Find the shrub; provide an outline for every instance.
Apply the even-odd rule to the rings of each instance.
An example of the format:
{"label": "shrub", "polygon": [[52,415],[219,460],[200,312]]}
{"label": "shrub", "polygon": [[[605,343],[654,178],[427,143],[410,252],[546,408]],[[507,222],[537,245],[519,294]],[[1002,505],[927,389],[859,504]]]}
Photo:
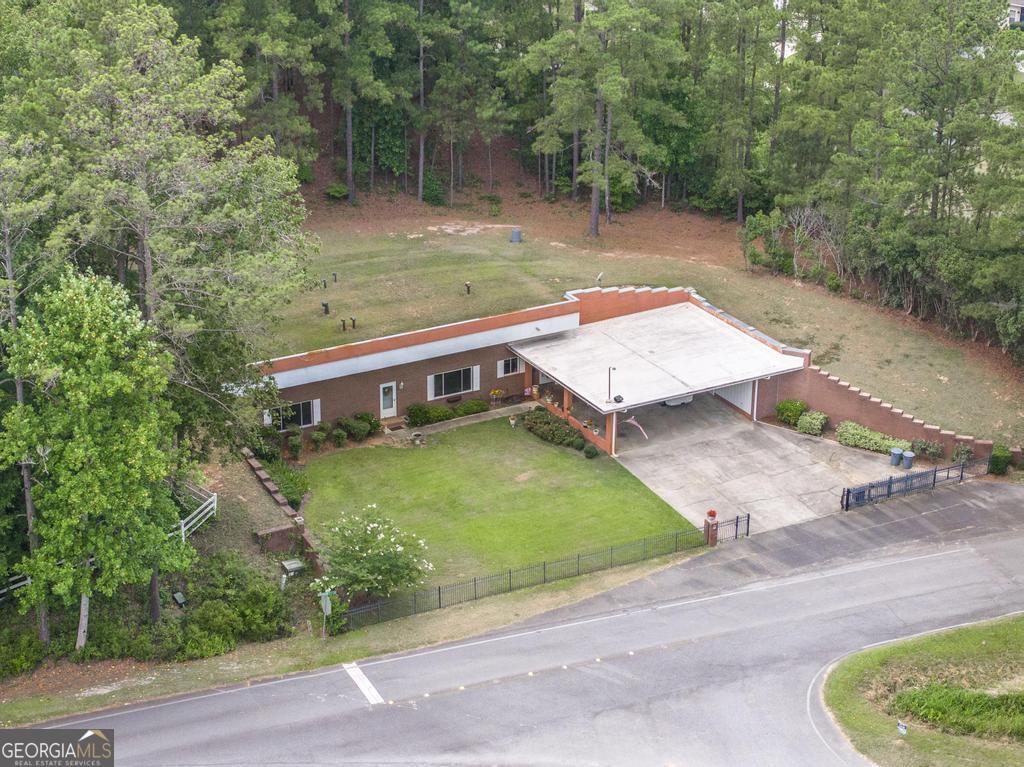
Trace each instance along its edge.
{"label": "shrub", "polygon": [[144,645],[146,640],[142,643],[137,643],[137,634],[118,612],[127,608],[123,601],[115,599],[114,607],[119,609],[109,610],[97,609],[100,605],[95,603],[90,615],[88,638],[86,645],[80,650],[73,650],[70,658],[76,662],[85,662],[104,659],[134,657],[136,651],[141,649],[143,655],[149,654]]}
{"label": "shrub", "polygon": [[347,198],[348,194],[348,186],[342,182],[335,182],[325,188],[325,195],[332,200],[342,200]]}
{"label": "shrub", "polygon": [[430,205],[439,206],[445,206],[447,203],[445,187],[439,176],[434,172],[427,170],[424,175],[423,190],[423,201]]}
{"label": "shrub", "polygon": [[933,461],[938,460],[942,457],[944,451],[941,443],[922,439],[916,439],[911,442],[911,449],[917,456],[924,456]]}
{"label": "shrub", "polygon": [[820,411],[806,411],[798,419],[796,426],[799,432],[815,436],[821,436],[827,423],[828,419],[827,415]]}
{"label": "shrub", "polygon": [[587,443],[583,451],[584,456],[589,459],[592,459],[598,456],[599,452],[598,448],[592,443]]}
{"label": "shrub", "polygon": [[283,595],[276,586],[235,552],[219,552],[199,562],[189,574],[190,604],[195,604],[186,612],[180,650],[176,656],[180,659],[210,657],[233,649],[239,640],[263,641],[283,635],[288,628],[288,614]]}
{"label": "shrub", "polygon": [[296,460],[300,457],[303,445],[303,440],[301,435],[294,435],[287,438],[286,442],[289,450],[289,453],[294,460]]}
{"label": "shrub", "polygon": [[347,423],[346,433],[350,439],[359,442],[364,441],[370,436],[371,430],[370,425],[362,421],[350,420]]}
{"label": "shrub", "polygon": [[579,436],[574,439],[572,446],[573,448],[579,451],[584,450],[586,443],[585,439],[581,436]]}
{"label": "shrub", "polygon": [[354,441],[362,441],[368,438],[370,434],[370,424],[363,421],[352,418],[341,417],[336,420],[336,429],[342,430],[346,436]]}
{"label": "shrub", "polygon": [[241,634],[244,628],[242,618],[234,608],[222,599],[209,599],[204,601],[193,610],[188,617],[189,623],[209,634],[213,634],[229,638],[233,647],[236,638]]}
{"label": "shrub", "polygon": [[341,514],[335,524],[326,524],[320,535],[321,549],[327,563],[325,576],[313,582],[312,587],[321,592],[329,588],[343,587],[348,594],[365,593],[385,597],[397,590],[418,584],[433,567],[425,558],[426,545],[423,540],[398,528],[394,522],[378,513],[375,505],[370,505],[359,515]]}
{"label": "shrub", "polygon": [[296,174],[296,178],[300,184],[306,184],[314,182],[314,172],[312,166],[308,164],[303,164],[298,166]]}
{"label": "shrub", "polygon": [[353,420],[365,423],[370,427],[369,434],[375,434],[381,431],[382,427],[382,424],[379,418],[370,412],[360,412],[353,415]]}
{"label": "shrub", "polygon": [[800,418],[808,408],[806,402],[799,400],[782,400],[776,406],[776,415],[779,421],[794,427],[796,426]]}
{"label": "shrub", "polygon": [[1011,453],[1009,447],[1000,443],[993,444],[989,465],[989,470],[992,474],[1003,475],[1007,474],[1011,459]]}
{"label": "shrub", "polygon": [[952,462],[957,464],[969,462],[974,458],[974,450],[972,446],[964,443],[958,443],[954,448],[952,452]]}
{"label": "shrub", "polygon": [[843,286],[843,282],[837,273],[829,273],[825,281],[826,286],[828,290],[834,293],[840,292]]}
{"label": "shrub", "polygon": [[0,630],[0,679],[34,670],[43,660],[46,656],[46,649],[32,630],[11,627]]}
{"label": "shrub", "polygon": [[183,643],[183,636],[181,620],[164,614],[158,624],[151,629],[150,636],[150,653],[148,658],[138,658],[142,660],[171,660],[176,657]]}
{"label": "shrub", "polygon": [[480,413],[488,411],[489,407],[488,403],[483,400],[477,399],[469,399],[460,403],[453,408],[454,416],[458,417]]}
{"label": "shrub", "polygon": [[277,430],[269,426],[262,426],[256,433],[251,449],[256,456],[263,461],[273,461],[280,460],[281,454],[281,436]]}
{"label": "shrub", "polygon": [[187,623],[182,633],[182,643],[175,657],[178,660],[191,660],[212,657],[226,653],[233,649],[236,643],[233,639],[219,635],[208,633],[195,624]]}
{"label": "shrub", "polygon": [[329,596],[331,604],[331,614],[327,616],[324,622],[327,635],[332,636],[336,636],[344,633],[348,626],[348,622],[346,613],[348,609],[348,602],[342,601],[337,593],[333,593]]}
{"label": "shrub", "polygon": [[251,581],[239,597],[235,608],[242,622],[240,637],[248,641],[266,641],[283,635],[288,629],[288,613],[282,592],[276,585],[265,579]]}
{"label": "shrub", "polygon": [[911,445],[910,441],[901,439],[875,431],[851,421],[843,421],[837,428],[836,432],[837,440],[844,445],[873,451],[881,453],[888,453],[893,448],[898,448],[909,451]]}
{"label": "shrub", "polygon": [[580,434],[576,429],[541,406],[538,407],[524,415],[523,422],[526,429],[543,440],[558,445],[572,445]]}
{"label": "shrub", "polygon": [[433,405],[420,403],[416,403],[408,406],[407,413],[410,427],[418,427],[427,425],[450,419],[456,416],[450,408],[440,405]]}
{"label": "shrub", "polygon": [[344,429],[339,427],[333,429],[331,432],[331,438],[335,447],[343,447],[347,439],[347,435]]}
{"label": "shrub", "polygon": [[301,504],[302,499],[309,490],[309,484],[308,477],[302,469],[295,468],[283,462],[278,461],[265,464],[264,468],[292,507],[297,509]]}
{"label": "shrub", "polygon": [[319,452],[328,438],[329,434],[326,425],[321,424],[311,432],[310,438],[315,450]]}

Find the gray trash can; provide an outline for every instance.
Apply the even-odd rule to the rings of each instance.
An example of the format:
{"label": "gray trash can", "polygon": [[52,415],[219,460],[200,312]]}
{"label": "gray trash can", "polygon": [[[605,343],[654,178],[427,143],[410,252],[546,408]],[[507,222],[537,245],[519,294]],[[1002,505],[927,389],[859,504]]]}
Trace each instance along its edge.
{"label": "gray trash can", "polygon": [[520,227],[513,227],[510,238],[510,242],[515,243],[522,243],[522,232]]}
{"label": "gray trash can", "polygon": [[902,454],[902,462],[903,468],[908,469],[913,468],[915,453],[911,451],[904,451]]}
{"label": "gray trash can", "polygon": [[900,466],[904,452],[902,448],[891,448],[890,453],[890,462],[892,466]]}

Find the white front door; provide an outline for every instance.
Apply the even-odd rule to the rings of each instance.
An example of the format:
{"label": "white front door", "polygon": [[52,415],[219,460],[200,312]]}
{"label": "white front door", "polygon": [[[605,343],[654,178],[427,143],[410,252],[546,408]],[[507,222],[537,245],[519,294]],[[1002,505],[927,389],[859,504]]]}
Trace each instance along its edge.
{"label": "white front door", "polygon": [[380,385],[380,417],[383,419],[397,416],[397,395],[396,382],[391,382]]}

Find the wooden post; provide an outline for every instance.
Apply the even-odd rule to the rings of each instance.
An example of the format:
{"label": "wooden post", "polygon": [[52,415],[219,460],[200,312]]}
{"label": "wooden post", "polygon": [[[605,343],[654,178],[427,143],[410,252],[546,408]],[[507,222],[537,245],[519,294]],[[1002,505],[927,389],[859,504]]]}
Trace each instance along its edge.
{"label": "wooden post", "polygon": [[571,408],[573,399],[572,397],[572,393],[568,388],[563,388],[563,410],[566,416],[568,416]]}
{"label": "wooden post", "polygon": [[615,457],[615,449],[617,422],[617,413],[614,412],[606,415],[606,422],[605,426],[606,432],[606,440],[608,447],[608,451],[611,456]]}
{"label": "wooden post", "polygon": [[524,361],[523,386],[524,393],[531,388],[533,381],[533,368],[531,364]]}

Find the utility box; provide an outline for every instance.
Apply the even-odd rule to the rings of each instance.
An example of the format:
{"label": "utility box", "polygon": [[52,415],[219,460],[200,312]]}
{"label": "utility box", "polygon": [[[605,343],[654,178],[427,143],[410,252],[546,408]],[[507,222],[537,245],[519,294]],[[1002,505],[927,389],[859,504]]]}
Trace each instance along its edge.
{"label": "utility box", "polygon": [[283,560],[281,564],[286,576],[291,577],[297,575],[305,568],[305,563],[301,560],[297,559]]}

